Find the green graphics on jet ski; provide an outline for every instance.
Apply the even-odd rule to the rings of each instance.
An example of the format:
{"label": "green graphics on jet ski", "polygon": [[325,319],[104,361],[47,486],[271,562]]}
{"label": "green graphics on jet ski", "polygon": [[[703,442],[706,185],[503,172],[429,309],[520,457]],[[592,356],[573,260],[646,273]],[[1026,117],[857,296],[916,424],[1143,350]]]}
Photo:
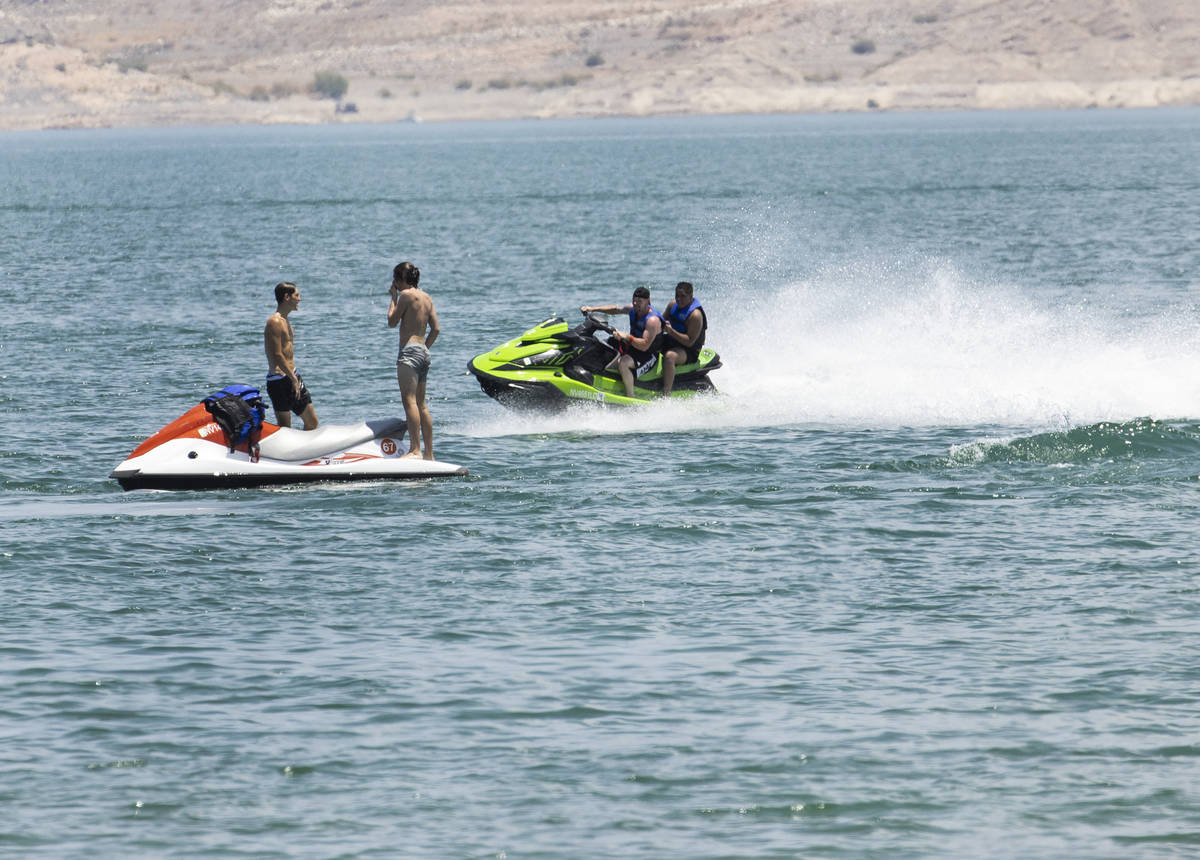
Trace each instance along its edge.
{"label": "green graphics on jet ski", "polygon": [[[619,355],[609,337],[613,330],[603,315],[593,312],[579,325],[570,328],[562,316],[548,319],[516,338],[470,360],[468,369],[478,380],[484,392],[506,406],[519,409],[560,409],[573,402],[613,405],[638,405],[661,399],[661,355],[654,367],[636,380],[634,398],[627,397],[618,370],[605,368]],[[677,366],[671,399],[693,397],[698,392],[716,391],[707,373],[721,366],[720,358],[713,350],[703,347],[696,363]]]}

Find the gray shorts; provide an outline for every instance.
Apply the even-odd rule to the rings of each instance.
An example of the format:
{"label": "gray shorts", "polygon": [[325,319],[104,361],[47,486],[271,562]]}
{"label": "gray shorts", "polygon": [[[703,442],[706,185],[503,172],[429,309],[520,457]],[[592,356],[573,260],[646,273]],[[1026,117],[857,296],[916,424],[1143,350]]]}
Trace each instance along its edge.
{"label": "gray shorts", "polygon": [[409,343],[400,348],[397,361],[398,366],[402,365],[413,369],[416,373],[419,382],[425,381],[431,364],[430,352],[423,343]]}

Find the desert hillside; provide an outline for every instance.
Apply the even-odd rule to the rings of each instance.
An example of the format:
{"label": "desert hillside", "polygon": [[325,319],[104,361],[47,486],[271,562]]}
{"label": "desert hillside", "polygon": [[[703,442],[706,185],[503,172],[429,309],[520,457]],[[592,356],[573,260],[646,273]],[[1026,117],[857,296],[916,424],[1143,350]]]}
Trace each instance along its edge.
{"label": "desert hillside", "polygon": [[1200,0],[524,0],[89,0],[9,0],[0,6],[0,129],[231,123],[327,122],[772,112],[1200,105]]}

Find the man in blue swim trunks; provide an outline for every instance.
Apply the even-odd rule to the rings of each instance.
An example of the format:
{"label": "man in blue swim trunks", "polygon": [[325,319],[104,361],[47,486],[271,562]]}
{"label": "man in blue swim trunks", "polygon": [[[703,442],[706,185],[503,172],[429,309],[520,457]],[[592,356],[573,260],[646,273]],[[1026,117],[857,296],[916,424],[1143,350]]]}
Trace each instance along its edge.
{"label": "man in blue swim trunks", "polygon": [[318,421],[310,395],[295,367],[294,358],[294,332],[288,316],[298,308],[301,297],[298,287],[292,282],[281,282],[274,287],[277,306],[276,312],[267,321],[264,333],[265,351],[268,359],[267,390],[275,412],[276,422],[280,427],[290,427],[292,413],[302,417],[304,430],[312,430],[318,426]]}
{"label": "man in blue swim trunks", "polygon": [[419,287],[420,270],[410,262],[402,262],[394,268],[390,291],[391,301],[387,317],[389,329],[400,325],[397,367],[397,379],[405,410],[410,448],[405,457],[421,457],[420,443],[423,439],[425,460],[434,460],[432,420],[426,402],[426,383],[430,362],[430,349],[440,332],[436,311],[431,297]]}

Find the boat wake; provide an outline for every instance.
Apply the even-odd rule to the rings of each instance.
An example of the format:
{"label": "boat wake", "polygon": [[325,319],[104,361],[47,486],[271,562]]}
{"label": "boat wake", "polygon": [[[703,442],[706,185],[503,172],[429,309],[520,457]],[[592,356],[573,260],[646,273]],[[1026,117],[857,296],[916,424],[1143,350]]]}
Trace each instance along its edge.
{"label": "boat wake", "polygon": [[1005,440],[987,440],[953,447],[947,465],[972,465],[992,463],[1024,463],[1063,465],[1159,459],[1194,461],[1200,454],[1200,428],[1195,423],[1174,424],[1144,418],[1122,423],[1103,423]]}

